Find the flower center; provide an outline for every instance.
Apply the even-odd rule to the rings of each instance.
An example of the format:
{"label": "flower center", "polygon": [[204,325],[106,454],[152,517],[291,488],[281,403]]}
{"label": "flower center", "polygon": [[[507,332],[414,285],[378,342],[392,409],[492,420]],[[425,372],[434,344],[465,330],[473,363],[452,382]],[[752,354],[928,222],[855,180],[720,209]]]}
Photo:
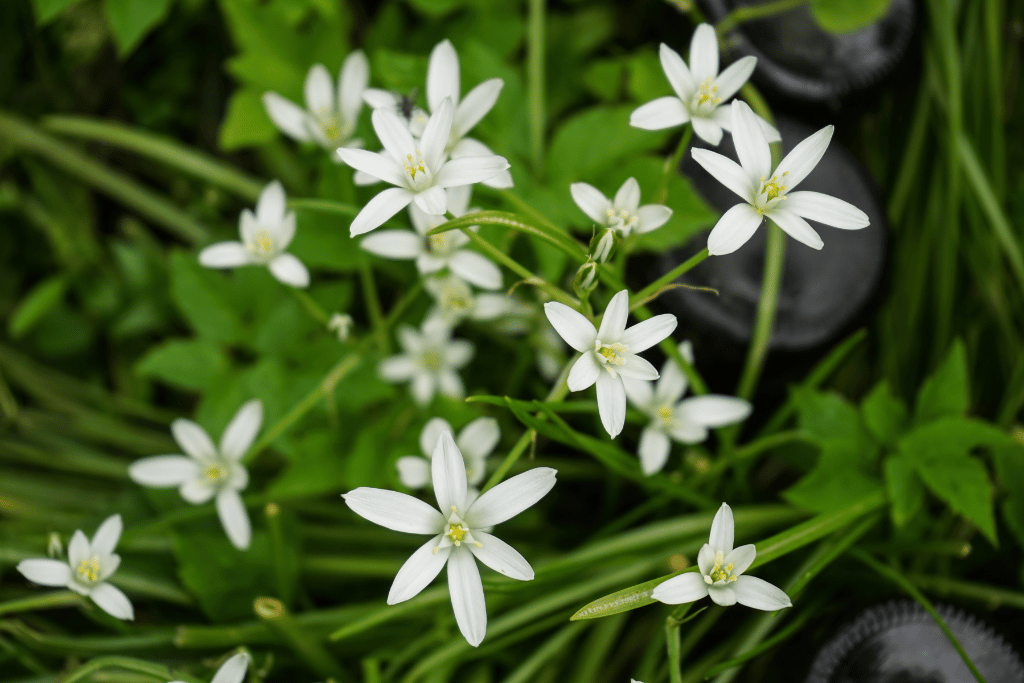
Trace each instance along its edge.
{"label": "flower center", "polygon": [[85,559],[80,560],[76,572],[81,580],[88,583],[94,583],[99,580],[100,568],[100,559],[98,555],[94,555],[87,560]]}
{"label": "flower center", "polygon": [[445,535],[452,540],[453,543],[457,546],[461,545],[461,544],[469,530],[463,522],[455,526],[450,526]]}
{"label": "flower center", "polygon": [[785,181],[785,177],[789,171],[783,173],[781,179],[774,174],[769,180],[762,176],[760,179],[760,185],[755,208],[762,213],[764,209],[770,208],[779,202],[785,200],[785,194],[789,187],[782,183]]}
{"label": "flower center", "polygon": [[673,416],[673,412],[670,406],[664,405],[657,410],[656,415],[666,427],[670,426],[674,423]]}
{"label": "flower center", "polygon": [[717,96],[718,86],[713,84],[713,79],[710,77],[704,80],[695,96],[695,106],[707,109],[713,108],[722,102],[721,98]]}
{"label": "flower center", "polygon": [[271,256],[275,248],[274,242],[269,231],[265,229],[261,229],[256,231],[252,242],[247,245],[248,250],[257,257],[264,258]]}
{"label": "flower center", "polygon": [[623,209],[617,211],[613,209],[607,209],[607,222],[610,227],[616,228],[627,236],[639,223],[639,217],[635,214]]}
{"label": "flower center", "polygon": [[407,154],[403,166],[413,180],[415,180],[418,173],[426,174],[425,162],[420,151],[416,149],[415,156],[412,154]]}
{"label": "flower center", "polygon": [[421,358],[422,363],[425,368],[432,370],[439,370],[442,366],[442,358],[440,352],[434,349],[429,349],[424,351]]}
{"label": "flower center", "polygon": [[460,517],[457,511],[457,507],[453,505],[451,508],[451,513],[438,546],[433,549],[435,555],[439,549],[453,545],[459,547],[464,543],[471,543],[476,547],[481,548],[482,544],[475,540],[472,535],[469,527]]}
{"label": "flower center", "polygon": [[733,582],[737,580],[738,576],[731,573],[734,568],[733,562],[723,566],[724,562],[724,555],[722,551],[718,551],[715,555],[715,564],[711,571],[704,578],[705,583],[709,585],[721,581]]}
{"label": "flower center", "polygon": [[621,366],[625,364],[629,348],[625,345],[621,343],[603,344],[598,340],[595,344],[595,351],[602,363],[606,365]]}
{"label": "flower center", "polygon": [[228,474],[227,468],[220,464],[210,464],[205,467],[203,471],[203,475],[208,484],[212,485],[217,483],[226,478]]}
{"label": "flower center", "polygon": [[440,255],[445,255],[448,250],[448,244],[447,233],[443,233],[439,234],[433,235],[428,238],[428,247],[433,254]]}
{"label": "flower center", "polygon": [[343,130],[340,115],[336,112],[332,110],[323,110],[317,113],[317,121],[326,139],[333,144],[341,143],[347,136]]}

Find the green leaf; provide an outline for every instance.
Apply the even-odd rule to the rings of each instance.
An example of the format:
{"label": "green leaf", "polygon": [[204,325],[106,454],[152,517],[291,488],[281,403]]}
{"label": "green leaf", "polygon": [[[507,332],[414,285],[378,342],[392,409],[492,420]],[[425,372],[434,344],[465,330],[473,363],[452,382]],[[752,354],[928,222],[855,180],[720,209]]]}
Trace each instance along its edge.
{"label": "green leaf", "polygon": [[864,424],[869,432],[883,444],[894,445],[905,426],[907,415],[907,409],[905,403],[893,395],[887,381],[882,381],[863,399],[861,406],[861,412]]}
{"label": "green leaf", "polygon": [[958,339],[953,345],[946,357],[935,371],[924,383],[918,392],[915,411],[915,423],[920,424],[945,416],[966,414],[969,404],[969,392],[966,356],[963,343]]}
{"label": "green leaf", "polygon": [[19,339],[29,332],[41,319],[54,310],[63,299],[67,284],[65,279],[61,276],[53,276],[37,284],[20,302],[8,321],[8,334],[14,339]]}
{"label": "green leaf", "polygon": [[130,53],[141,41],[166,15],[173,0],[105,0],[107,20],[116,42],[119,55],[123,57]]}
{"label": "green leaf", "polygon": [[235,313],[224,294],[225,284],[224,278],[230,276],[220,273],[214,272],[201,266],[194,255],[179,251],[173,253],[170,260],[171,282],[171,292],[174,302],[192,327],[199,336],[211,341],[232,342],[240,338],[240,326]]}
{"label": "green leaf", "polygon": [[157,378],[169,385],[188,390],[205,391],[228,370],[230,363],[218,346],[208,341],[172,339],[150,350],[135,366],[135,372],[140,375]]}
{"label": "green leaf", "polygon": [[626,69],[626,63],[620,58],[593,60],[586,69],[583,76],[583,84],[591,94],[607,102],[614,102],[619,99],[625,79]]}
{"label": "green leaf", "polygon": [[889,8],[890,0],[811,0],[810,5],[811,14],[819,25],[825,30],[834,34],[843,34],[858,30],[873,23],[885,15]]}
{"label": "green leaf", "polygon": [[782,493],[783,497],[790,502],[803,508],[815,512],[832,512],[840,509],[880,490],[879,485],[863,473],[858,466],[862,455],[851,442],[834,440],[829,442],[824,446],[816,467],[796,484]]}
{"label": "green leaf", "polygon": [[648,102],[659,97],[675,95],[665,75],[658,55],[654,49],[644,49],[631,56],[628,62],[628,79],[627,86],[630,97],[637,104]]}
{"label": "green leaf", "polygon": [[32,0],[32,4],[35,11],[37,24],[41,25],[46,23],[53,19],[61,12],[82,1],[80,0]]}
{"label": "green leaf", "polygon": [[276,128],[266,112],[259,92],[243,88],[234,93],[228,103],[226,115],[219,132],[219,146],[226,151],[265,143],[274,139],[277,134]]}
{"label": "green leaf", "polygon": [[996,471],[1000,485],[1006,490],[1006,497],[1001,506],[1005,522],[1021,544],[1024,544],[1024,449],[1019,445],[1014,445],[994,448],[993,452]]}
{"label": "green leaf", "polygon": [[866,462],[873,462],[877,447],[862,424],[860,414],[855,407],[837,393],[823,393],[811,391],[806,391],[796,396],[799,427],[817,440],[824,449],[831,444],[842,443],[847,444],[845,452],[852,454],[853,458]]}
{"label": "green leaf", "polygon": [[569,118],[554,134],[549,153],[548,168],[551,185],[568,181],[586,180],[610,167],[627,156],[661,147],[668,137],[668,133],[654,133],[629,127],[629,116],[634,108],[630,105],[613,107],[599,106],[582,111]]}
{"label": "green leaf", "polygon": [[296,456],[284,473],[274,481],[268,489],[268,496],[283,498],[295,498],[343,491],[345,479],[345,458],[340,457],[340,451],[333,435],[324,429],[312,432],[297,441],[295,448]]}
{"label": "green leaf", "polygon": [[891,503],[891,516],[896,527],[903,527],[924,505],[924,491],[922,485],[917,476],[913,462],[905,456],[895,456],[887,459],[884,465],[884,471],[887,493]]}
{"label": "green leaf", "polygon": [[[658,602],[650,596],[654,589],[660,584],[686,571],[683,570],[632,586],[602,597],[589,603],[577,611],[570,617],[570,621],[590,619],[610,616],[653,604]],[[688,571],[696,571],[695,567]]]}
{"label": "green leaf", "polygon": [[899,443],[899,450],[917,459],[925,459],[936,453],[952,453],[966,455],[971,449],[982,446],[998,446],[1012,444],[1012,438],[1002,430],[988,423],[970,418],[954,417],[945,417],[915,429],[901,439]]}

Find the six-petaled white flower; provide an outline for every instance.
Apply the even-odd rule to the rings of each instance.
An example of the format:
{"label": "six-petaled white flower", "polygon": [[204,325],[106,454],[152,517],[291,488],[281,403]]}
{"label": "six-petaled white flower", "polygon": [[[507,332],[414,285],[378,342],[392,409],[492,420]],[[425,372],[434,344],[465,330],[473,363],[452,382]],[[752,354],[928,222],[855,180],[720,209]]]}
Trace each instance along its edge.
{"label": "six-petaled white flower", "polygon": [[[243,680],[248,669],[250,661],[250,656],[244,652],[240,652],[224,662],[209,683],[241,683]],[[180,681],[173,681],[170,683],[183,683]]]}
{"label": "six-petaled white flower", "polygon": [[[739,59],[719,74],[719,56],[717,40],[714,27],[702,23],[695,31],[691,42],[689,67],[679,54],[663,43],[660,47],[660,59],[665,74],[676,95],[659,98],[641,106],[630,115],[630,126],[647,130],[671,128],[690,122],[696,135],[713,145],[719,144],[724,130],[731,131],[732,123],[728,107],[722,107],[723,103],[735,94],[749,78],[756,65],[757,58],[750,56]],[[764,133],[772,142],[780,139],[777,131],[764,120],[758,119]]]}
{"label": "six-petaled white flower", "polygon": [[369,78],[369,63],[363,51],[355,51],[347,57],[340,72],[336,92],[328,70],[321,64],[316,64],[309,70],[305,83],[306,110],[275,92],[268,92],[263,95],[263,102],[268,115],[278,128],[286,135],[300,142],[313,142],[330,151],[343,146],[360,146],[362,141],[352,138],[363,102],[363,94]]}
{"label": "six-petaled white flower", "polygon": [[730,507],[723,503],[714,518],[711,529],[709,543],[704,544],[698,554],[698,572],[687,572],[671,578],[655,587],[652,594],[653,598],[666,604],[678,604],[692,602],[709,595],[717,605],[728,606],[738,603],[758,610],[772,611],[793,606],[788,595],[777,587],[759,578],[742,574],[753,563],[757,552],[753,543],[733,549],[734,535],[734,518]]}
{"label": "six-petaled white flower", "polygon": [[466,319],[481,321],[495,320],[509,310],[509,300],[505,295],[490,293],[475,294],[467,283],[455,274],[444,277],[433,277],[425,279],[424,286],[428,293],[434,298],[436,305],[429,315],[431,317],[438,317],[450,326],[454,326]]}
{"label": "six-petaled white flower", "polygon": [[622,379],[653,380],[658,378],[658,372],[648,361],[636,355],[668,337],[677,325],[676,316],[669,314],[658,315],[626,329],[629,310],[629,299],[627,290],[621,290],[610,300],[598,330],[585,316],[558,301],[545,303],[545,313],[558,334],[573,348],[582,354],[572,367],[567,379],[569,391],[581,391],[596,383],[599,413],[604,427],[612,438],[620,433],[624,424],[626,411],[626,397]]}
{"label": "six-petaled white flower", "polygon": [[473,345],[466,340],[452,339],[450,326],[440,318],[432,317],[426,320],[419,331],[409,326],[403,326],[398,329],[398,338],[404,353],[384,359],[378,371],[385,381],[396,383],[410,381],[413,398],[421,406],[428,405],[437,392],[460,401],[465,395],[464,384],[456,371],[468,364],[474,353]]}
{"label": "six-petaled white flower", "polygon": [[303,288],[309,285],[309,272],[298,258],[284,251],[293,239],[296,229],[296,219],[294,211],[287,211],[285,191],[277,180],[264,187],[258,200],[255,214],[247,208],[241,213],[239,227],[241,242],[231,241],[221,242],[205,247],[198,257],[201,264],[211,268],[229,268],[250,265],[266,265],[275,278],[287,285]]}
{"label": "six-petaled white flower", "polygon": [[740,164],[722,155],[703,149],[693,149],[693,158],[721,183],[741,197],[747,204],[737,204],[724,213],[709,235],[708,248],[710,255],[722,255],[732,253],[747,242],[766,217],[770,219],[794,239],[815,249],[822,249],[823,242],[818,234],[804,219],[811,219],[837,228],[852,230],[866,227],[870,221],[864,212],[845,201],[819,192],[791,190],[811,172],[825,152],[833,134],[833,126],[827,126],[802,141],[788,153],[772,171],[769,144],[748,105],[738,100],[732,104],[733,138]]}
{"label": "six-petaled white flower", "polygon": [[[645,381],[624,379],[623,383],[629,401],[652,419],[643,431],[638,446],[638,452],[643,472],[649,475],[660,471],[666,463],[670,450],[670,439],[685,444],[700,443],[708,437],[708,428],[721,427],[744,420],[752,412],[748,401],[727,396],[713,395],[696,396],[680,401],[687,388],[687,377],[673,360],[669,359],[662,368],[660,377],[654,386]],[[683,358],[692,365],[693,357],[691,342],[685,341],[678,348]]]}
{"label": "six-petaled white flower", "polygon": [[371,231],[414,201],[426,214],[443,215],[448,209],[447,188],[473,184],[492,178],[510,166],[505,158],[496,155],[464,157],[446,161],[446,147],[453,121],[454,109],[450,98],[445,98],[431,116],[420,139],[416,141],[398,115],[386,109],[377,109],[371,114],[374,128],[385,149],[381,154],[358,149],[339,149],[338,153],[346,164],[396,186],[383,191],[370,200],[350,224],[350,235],[355,236]]}
{"label": "six-petaled white flower", "polygon": [[[455,440],[464,459],[468,483],[472,487],[477,487],[484,479],[486,458],[492,453],[500,438],[500,432],[496,419],[487,417],[482,417],[474,420],[465,426]],[[453,432],[450,425],[444,418],[434,418],[427,422],[421,433],[419,443],[422,456],[411,455],[400,457],[396,463],[399,479],[404,485],[412,489],[423,489],[430,481],[430,465],[438,440],[443,432]]]}
{"label": "six-petaled white flower", "polygon": [[193,505],[202,504],[215,497],[219,518],[230,541],[239,549],[248,549],[251,537],[250,521],[239,492],[245,489],[249,480],[248,473],[241,460],[253,443],[262,423],[263,415],[262,402],[257,399],[248,402],[241,407],[226,428],[221,438],[219,448],[215,447],[207,432],[196,423],[186,419],[176,419],[171,426],[172,435],[186,455],[163,455],[144,458],[132,464],[128,472],[134,481],[145,486],[160,488],[178,487],[182,498]]}
{"label": "six-petaled white flower", "polygon": [[133,606],[125,594],[107,581],[119,567],[122,558],[113,552],[121,535],[123,527],[120,515],[113,515],[105,520],[98,528],[91,542],[81,530],[76,530],[68,546],[68,562],[52,559],[23,559],[17,566],[18,571],[33,583],[49,586],[63,586],[91,599],[96,605],[115,618],[123,620],[134,620]]}
{"label": "six-petaled white flower", "polygon": [[373,488],[357,488],[343,496],[347,505],[359,515],[376,524],[400,532],[431,535],[431,539],[414,552],[397,573],[387,599],[388,605],[403,602],[420,593],[440,572],[447,562],[450,598],[460,631],[472,646],[478,646],[485,636],[487,617],[482,582],[474,558],[503,575],[520,580],[533,580],[534,572],[521,553],[485,530],[511,518],[538,502],[555,485],[556,471],[550,468],[535,468],[507,480],[476,497],[471,497],[464,461],[450,432],[444,431],[435,446],[431,460],[432,481],[438,508],[403,493]]}
{"label": "six-petaled white flower", "polygon": [[599,225],[614,229],[624,237],[634,234],[644,234],[664,225],[671,217],[673,211],[669,207],[658,204],[640,205],[641,194],[639,185],[635,178],[628,178],[617,192],[613,200],[609,200],[606,196],[594,187],[584,182],[573,183],[570,187],[572,197],[579,208]]}

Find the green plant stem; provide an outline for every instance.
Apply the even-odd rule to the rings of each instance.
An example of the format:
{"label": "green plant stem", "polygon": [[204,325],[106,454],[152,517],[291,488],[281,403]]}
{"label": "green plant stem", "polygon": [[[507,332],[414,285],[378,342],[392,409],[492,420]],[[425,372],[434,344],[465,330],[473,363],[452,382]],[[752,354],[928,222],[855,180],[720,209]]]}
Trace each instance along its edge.
{"label": "green plant stem", "polygon": [[288,207],[294,210],[336,214],[344,216],[353,217],[359,213],[361,208],[353,205],[339,202],[333,200],[309,198],[293,198],[288,200]]}
{"label": "green plant stem", "polygon": [[759,4],[739,7],[733,10],[715,26],[716,33],[721,38],[739,24],[780,14],[801,6],[807,4],[808,0],[773,0]]}
{"label": "green plant stem", "polygon": [[662,289],[705,260],[709,255],[708,249],[705,248],[675,268],[653,282],[631,297],[631,309],[647,303],[650,299],[660,294]]}
{"label": "green plant stem", "polygon": [[1024,592],[994,587],[984,584],[962,581],[942,576],[930,576],[919,574],[907,574],[907,580],[927,591],[943,596],[954,596],[960,598],[975,600],[982,603],[989,609],[994,609],[1000,606],[1004,605],[1017,609],[1024,610]]}
{"label": "green plant stem", "polygon": [[258,618],[282,639],[292,650],[299,659],[303,661],[322,677],[332,677],[337,680],[351,681],[349,676],[318,639],[311,637],[296,621],[282,602],[273,598],[261,597],[255,600],[254,611]]}
{"label": "green plant stem", "polygon": [[280,506],[274,502],[268,502],[264,507],[264,512],[270,543],[270,549],[275,586],[278,598],[283,601],[288,601],[290,597],[288,569],[287,547],[285,543]]}
{"label": "green plant stem", "polygon": [[528,0],[528,18],[527,57],[532,166],[535,174],[538,178],[543,178],[545,169],[545,151],[544,151],[546,119],[545,86],[545,53],[546,41],[545,22],[546,0]]}
{"label": "green plant stem", "polygon": [[73,606],[82,606],[83,598],[75,592],[67,591],[48,592],[16,599],[0,603],[0,616],[14,613],[34,610],[59,608]]}
{"label": "green plant stem", "polygon": [[1001,0],[984,0],[984,42],[986,49],[986,71],[988,75],[988,89],[987,106],[990,116],[991,156],[989,166],[992,172],[994,193],[1001,199],[1005,194],[1006,186],[1006,151],[1004,129],[1004,97],[1002,56],[1004,21],[1001,11]]}
{"label": "green plant stem", "polygon": [[736,393],[737,397],[749,400],[754,394],[768,351],[772,333],[784,269],[786,244],[784,232],[771,221],[766,221],[768,231],[761,293],[758,304],[755,324],[742,375]]}
{"label": "green plant stem", "polygon": [[312,297],[306,292],[300,289],[293,287],[288,287],[305,311],[318,323],[323,326],[327,326],[330,319],[328,315]]}
{"label": "green plant stem", "polygon": [[933,619],[949,640],[964,662],[979,683],[986,683],[985,679],[977,668],[952,631],[945,622],[928,599],[900,572],[876,560],[867,553],[858,549],[850,549],[850,554],[860,561],[897,585],[920,605]]}
{"label": "green plant stem", "polygon": [[776,447],[793,443],[806,442],[810,443],[814,442],[813,438],[805,432],[798,430],[789,430],[760,437],[739,448],[733,450],[713,463],[706,471],[697,473],[694,478],[698,480],[716,476],[738,462],[752,458]]}
{"label": "green plant stem", "polygon": [[78,668],[67,677],[62,679],[62,683],[75,683],[79,681],[91,680],[91,675],[103,669],[114,668],[132,672],[146,674],[168,680],[174,675],[167,667],[142,660],[127,657],[115,656],[108,656],[94,659]]}
{"label": "green plant stem", "polygon": [[655,195],[655,203],[663,204],[667,201],[669,194],[669,185],[672,175],[679,172],[680,163],[692,137],[693,131],[692,125],[685,125],[681,134],[680,139],[674,152],[670,157],[666,159],[657,191]]}
{"label": "green plant stem", "polygon": [[671,616],[666,619],[664,627],[668,660],[669,679],[671,683],[681,683],[682,679],[681,666],[680,639],[680,629],[678,621]]}

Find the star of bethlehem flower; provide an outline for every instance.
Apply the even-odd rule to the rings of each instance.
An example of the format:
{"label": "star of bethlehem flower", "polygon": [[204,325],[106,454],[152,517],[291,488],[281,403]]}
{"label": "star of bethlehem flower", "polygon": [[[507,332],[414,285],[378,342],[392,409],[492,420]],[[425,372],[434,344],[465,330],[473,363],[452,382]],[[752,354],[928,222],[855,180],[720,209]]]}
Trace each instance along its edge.
{"label": "star of bethlehem flower", "polygon": [[734,518],[730,507],[723,503],[713,519],[709,542],[703,545],[698,554],[698,572],[687,572],[671,578],[655,587],[652,594],[652,598],[667,604],[678,604],[692,602],[709,595],[715,603],[722,606],[730,606],[738,603],[758,610],[773,611],[793,606],[785,591],[759,578],[742,574],[756,558],[756,550],[753,544],[733,548],[734,536]]}
{"label": "star of bethlehem flower", "polygon": [[580,391],[588,388],[596,383],[599,413],[604,427],[613,439],[623,428],[626,411],[626,396],[622,378],[642,380],[656,380],[660,374],[649,362],[637,355],[669,336],[677,325],[676,316],[669,314],[658,315],[626,329],[629,307],[628,291],[622,290],[611,298],[598,330],[585,316],[558,301],[545,303],[545,313],[558,334],[581,355],[571,369],[567,379],[569,391]]}
{"label": "star of bethlehem flower", "polygon": [[410,382],[413,399],[421,406],[427,406],[438,392],[453,399],[462,400],[465,395],[464,384],[456,371],[464,367],[472,358],[474,351],[473,345],[465,340],[451,338],[451,328],[443,319],[432,317],[426,320],[419,331],[407,325],[398,328],[398,338],[404,353],[387,358],[381,364],[379,369],[380,375],[384,380],[393,383]]}
{"label": "star of bethlehem flower", "polygon": [[450,98],[445,98],[427,122],[422,136],[417,142],[397,114],[385,109],[377,109],[371,114],[374,128],[385,149],[381,154],[358,149],[340,148],[338,153],[346,164],[396,186],[383,191],[370,200],[352,222],[349,233],[353,236],[363,234],[376,228],[414,201],[426,214],[443,215],[448,209],[447,188],[473,184],[492,178],[510,166],[503,157],[494,155],[465,157],[447,160],[445,149],[453,122],[454,109]]}
{"label": "star of bethlehem flower", "polygon": [[519,580],[533,580],[534,573],[529,563],[514,548],[487,532],[490,528],[515,516],[543,498],[555,484],[556,470],[549,468],[535,468],[502,482],[477,497],[471,494],[463,457],[450,432],[444,430],[434,448],[431,463],[432,482],[438,508],[403,493],[373,488],[358,488],[344,495],[345,502],[355,513],[376,524],[399,532],[430,535],[431,539],[414,552],[397,573],[387,599],[388,604],[397,604],[418,595],[447,565],[450,597],[460,632],[473,647],[478,646],[485,636],[487,619],[483,588],[475,559],[504,575]]}
{"label": "star of bethlehem flower", "polygon": [[286,197],[284,189],[278,181],[273,181],[263,189],[257,202],[255,215],[247,208],[242,211],[239,224],[240,242],[228,241],[213,244],[203,249],[199,255],[199,263],[210,268],[230,268],[248,265],[266,265],[276,279],[287,285],[301,288],[308,287],[310,277],[307,269],[297,257],[284,251],[293,239],[296,229],[295,212],[286,210]]}
{"label": "star of bethlehem flower", "polygon": [[306,110],[275,92],[268,92],[263,95],[263,102],[268,115],[281,132],[299,142],[313,142],[326,149],[333,150],[345,146],[361,146],[361,140],[352,138],[363,103],[363,95],[369,79],[369,64],[364,52],[357,50],[348,55],[341,68],[336,91],[327,68],[321,64],[314,65],[308,73],[304,88]]}
{"label": "star of bethlehem flower", "polygon": [[[660,377],[655,384],[640,380],[624,379],[623,383],[628,400],[652,419],[643,431],[638,446],[638,452],[643,472],[648,475],[661,471],[668,458],[672,441],[685,444],[700,443],[708,438],[708,429],[729,425],[747,419],[752,409],[747,401],[727,396],[713,395],[696,396],[681,401],[688,384],[686,376],[674,360],[670,359],[663,366]],[[688,363],[693,364],[692,346],[688,340],[678,346],[681,355]]]}
{"label": "star of bethlehem flower", "polygon": [[[503,279],[500,268],[481,254],[464,248],[471,239],[458,230],[427,236],[428,231],[447,222],[447,217],[427,214],[414,203],[409,206],[410,219],[415,231],[393,229],[379,230],[364,238],[360,244],[363,249],[378,256],[396,260],[414,260],[419,272],[425,275],[435,273],[447,268],[456,275],[480,288],[493,290],[502,288]],[[469,208],[471,185],[449,188],[448,193],[448,210],[457,218],[477,211]],[[472,230],[477,231],[479,226],[471,226]]]}
{"label": "star of bethlehem flower", "polygon": [[178,487],[181,498],[194,505],[202,504],[215,497],[217,511],[223,527],[231,543],[241,551],[249,547],[252,527],[240,493],[248,484],[248,473],[241,460],[253,443],[262,423],[263,415],[262,402],[257,399],[245,403],[234,416],[221,437],[219,448],[215,446],[206,431],[196,423],[186,419],[176,419],[171,426],[172,436],[186,455],[161,455],[140,459],[130,466],[129,475],[137,484],[157,488]]}
{"label": "star of bethlehem flower", "polygon": [[[250,658],[248,654],[244,652],[240,652],[224,662],[215,674],[210,683],[242,683],[249,666]],[[170,683],[183,683],[180,681],[173,681]]]}
{"label": "star of bethlehem flower", "polygon": [[[469,487],[477,487],[483,481],[486,465],[485,461],[500,440],[500,431],[496,420],[488,417],[480,417],[467,424],[455,439],[456,444],[463,457]],[[444,418],[433,418],[425,424],[419,439],[422,456],[412,455],[400,457],[396,463],[399,479],[406,487],[416,490],[424,488],[430,481],[431,461],[438,441],[444,432],[453,432],[449,423]]]}
{"label": "star of bethlehem flower", "polygon": [[52,559],[23,559],[17,566],[18,571],[30,581],[44,586],[66,587],[83,596],[89,597],[97,606],[115,618],[123,620],[134,620],[133,606],[125,594],[107,581],[119,567],[121,559],[114,551],[123,529],[121,515],[112,515],[101,524],[90,542],[81,530],[76,530],[68,546],[68,562]]}
{"label": "star of bethlehem flower", "polygon": [[467,319],[479,321],[495,320],[504,314],[509,310],[509,301],[505,295],[488,293],[474,294],[468,283],[455,274],[444,277],[429,277],[424,282],[424,287],[437,303],[428,316],[440,318],[447,325],[452,327]]}
{"label": "star of bethlehem flower", "polygon": [[[679,54],[663,43],[660,47],[660,59],[665,74],[676,95],[659,98],[641,106],[630,115],[630,126],[647,130],[657,130],[675,127],[690,122],[696,135],[712,145],[720,144],[723,132],[732,130],[732,122],[728,107],[722,107],[723,103],[735,94],[749,78],[756,65],[756,58],[751,56],[741,58],[720,73],[718,45],[714,27],[702,23],[695,31],[691,42],[689,67]],[[780,140],[778,132],[764,120],[757,117],[765,135],[772,141]]]}
{"label": "star of bethlehem flower", "polygon": [[606,196],[594,187],[584,182],[573,183],[570,187],[571,194],[578,207],[589,217],[599,225],[614,229],[624,238],[634,234],[644,234],[664,225],[672,217],[672,208],[658,204],[651,204],[640,206],[641,189],[635,178],[628,178],[617,192],[613,200],[609,200]]}
{"label": "star of bethlehem flower", "polygon": [[865,228],[870,222],[864,212],[845,201],[822,193],[810,191],[792,191],[815,167],[825,152],[833,133],[833,126],[827,126],[802,141],[787,154],[773,171],[768,141],[757,124],[755,116],[747,104],[737,100],[732,104],[733,138],[740,164],[710,150],[693,149],[693,158],[719,181],[746,202],[732,207],[723,214],[709,235],[708,248],[710,255],[730,254],[747,242],[766,217],[770,219],[791,237],[815,249],[821,249],[824,241],[805,219],[817,221],[837,228],[850,230]]}

